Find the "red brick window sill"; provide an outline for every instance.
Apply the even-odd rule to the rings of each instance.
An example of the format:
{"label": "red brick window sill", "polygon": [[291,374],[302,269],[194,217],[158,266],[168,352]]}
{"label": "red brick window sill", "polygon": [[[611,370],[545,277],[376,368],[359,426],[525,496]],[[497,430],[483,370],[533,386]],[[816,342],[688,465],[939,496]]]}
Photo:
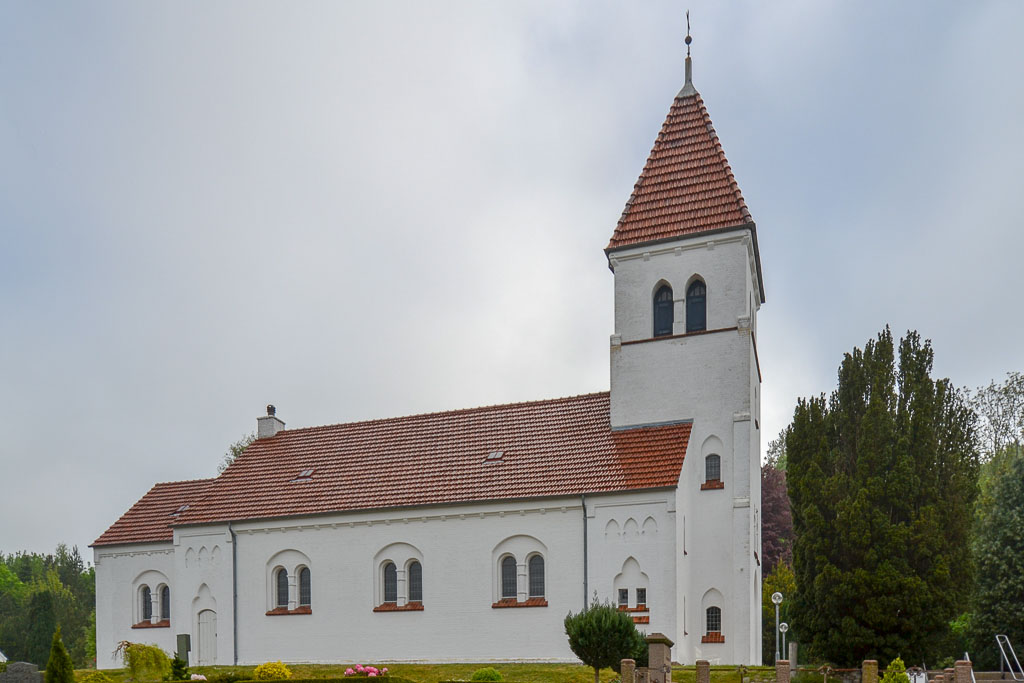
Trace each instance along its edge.
{"label": "red brick window sill", "polygon": [[630,607],[623,605],[618,607],[619,611],[628,612],[649,612],[649,608],[645,605],[639,605],[635,607]]}
{"label": "red brick window sill", "polygon": [[703,636],[701,642],[704,643],[725,643],[725,637],[719,632],[709,632]]}
{"label": "red brick window sill", "polygon": [[720,480],[709,480],[701,484],[700,490],[709,490],[724,489],[724,482]]}
{"label": "red brick window sill", "polygon": [[307,615],[312,614],[311,606],[301,606],[291,610],[284,607],[279,607],[266,612],[266,616],[295,615]]}
{"label": "red brick window sill", "polygon": [[633,616],[632,619],[634,624],[650,624],[650,615],[647,616]]}
{"label": "red brick window sill", "polygon": [[400,606],[395,603],[385,603],[373,608],[373,612],[393,612],[416,611],[423,611],[424,609],[423,603],[419,601],[413,601],[401,606]]}
{"label": "red brick window sill", "polygon": [[492,608],[509,608],[532,607],[547,607],[548,603],[545,598],[539,597],[530,598],[523,602],[519,602],[514,598],[504,598],[492,604]]}
{"label": "red brick window sill", "polygon": [[165,619],[159,621],[155,623],[151,623],[150,621],[145,621],[135,624],[130,627],[134,629],[157,628],[170,628],[170,623],[169,619]]}

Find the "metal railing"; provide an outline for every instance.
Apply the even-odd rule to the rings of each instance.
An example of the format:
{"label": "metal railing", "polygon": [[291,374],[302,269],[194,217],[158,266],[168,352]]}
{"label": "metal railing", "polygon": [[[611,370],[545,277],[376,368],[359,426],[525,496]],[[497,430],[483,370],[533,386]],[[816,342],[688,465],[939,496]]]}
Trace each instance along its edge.
{"label": "metal railing", "polygon": [[[1024,681],[1024,671],[1008,638],[1005,634],[997,634],[995,638],[1001,654],[1000,669],[1000,673],[1004,672],[1004,664],[1008,669],[1014,681]],[[1012,655],[1012,662],[1010,658]]]}

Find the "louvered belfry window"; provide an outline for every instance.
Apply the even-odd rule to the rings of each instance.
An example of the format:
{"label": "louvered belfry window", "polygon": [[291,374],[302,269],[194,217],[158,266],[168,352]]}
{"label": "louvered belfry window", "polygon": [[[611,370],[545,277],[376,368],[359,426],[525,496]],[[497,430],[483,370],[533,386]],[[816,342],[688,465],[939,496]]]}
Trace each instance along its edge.
{"label": "louvered belfry window", "polygon": [[545,588],[544,569],[544,558],[540,555],[533,555],[530,559],[528,564],[529,578],[529,597],[544,597]]}
{"label": "louvered belfry window", "polygon": [[423,598],[422,589],[422,568],[421,563],[417,561],[413,561],[409,566],[408,570],[409,590],[409,594],[408,598],[409,602],[422,602]]}
{"label": "louvered belfry window", "polygon": [[706,329],[706,284],[702,281],[696,280],[687,288],[686,307],[686,332],[701,331]]}
{"label": "louvered belfry window", "polygon": [[288,608],[288,577],[287,570],[282,568],[278,570],[276,577],[276,607]]}
{"label": "louvered belfry window", "polygon": [[659,288],[655,294],[653,306],[654,318],[654,329],[653,334],[655,337],[672,335],[673,325],[673,297],[672,288],[666,284]]}
{"label": "louvered belfry window", "polygon": [[397,570],[394,563],[389,562],[383,567],[384,587],[384,603],[397,603]]}
{"label": "louvered belfry window", "polygon": [[299,573],[299,606],[311,606],[311,573],[309,568],[303,567]]}
{"label": "louvered belfry window", "polygon": [[501,596],[503,599],[508,598],[517,598],[517,571],[515,558],[511,556],[507,556],[502,560],[501,567],[501,581],[502,589]]}

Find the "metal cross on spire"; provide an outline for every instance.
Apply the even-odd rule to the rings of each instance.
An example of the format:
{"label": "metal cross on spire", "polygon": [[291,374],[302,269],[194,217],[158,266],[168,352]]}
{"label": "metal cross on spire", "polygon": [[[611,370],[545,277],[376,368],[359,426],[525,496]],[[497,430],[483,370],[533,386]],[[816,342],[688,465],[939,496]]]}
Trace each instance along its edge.
{"label": "metal cross on spire", "polygon": [[692,42],[692,38],[690,34],[689,10],[686,11],[687,33],[685,39],[685,43],[687,47],[687,57],[690,58],[690,45]]}

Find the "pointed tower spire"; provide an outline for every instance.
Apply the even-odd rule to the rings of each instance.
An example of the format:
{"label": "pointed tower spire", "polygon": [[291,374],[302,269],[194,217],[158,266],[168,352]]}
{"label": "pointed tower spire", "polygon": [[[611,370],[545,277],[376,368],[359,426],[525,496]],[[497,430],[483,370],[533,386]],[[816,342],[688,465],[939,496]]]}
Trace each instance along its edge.
{"label": "pointed tower spire", "polygon": [[684,97],[697,94],[692,82],[692,62],[690,54],[690,46],[692,42],[692,38],[690,34],[689,10],[686,11],[687,31],[685,41],[687,52],[685,63],[685,82],[677,97]]}
{"label": "pointed tower spire", "polygon": [[[697,234],[738,228],[751,230],[758,274],[760,279],[760,263],[755,226],[702,99],[692,84],[690,55],[686,59],[686,82],[674,100],[643,169],[625,206],[605,253],[639,245],[689,237]],[[691,42],[688,20],[687,51]],[[761,298],[764,302],[763,286],[759,283]]]}

